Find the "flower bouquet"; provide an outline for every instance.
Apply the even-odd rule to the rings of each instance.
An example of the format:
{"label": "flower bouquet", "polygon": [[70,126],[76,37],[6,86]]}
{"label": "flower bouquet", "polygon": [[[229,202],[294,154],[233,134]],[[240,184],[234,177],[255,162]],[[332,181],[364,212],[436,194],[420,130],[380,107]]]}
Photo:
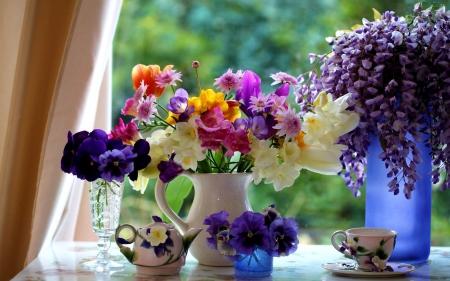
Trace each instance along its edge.
{"label": "flower bouquet", "polygon": [[111,261],[108,251],[110,244],[110,237],[118,226],[123,189],[124,176],[128,174],[130,179],[136,179],[138,170],[147,166],[150,160],[148,143],[144,140],[138,140],[133,145],[126,145],[119,139],[112,139],[104,130],[96,129],[91,132],[81,131],[74,134],[68,132],[68,140],[64,148],[61,160],[61,171],[74,175],[78,178],[90,182],[89,196],[91,209],[91,218],[93,230],[99,237],[99,244],[100,250],[96,260],[83,263],[84,268],[96,270],[104,270],[123,267],[123,265]]}
{"label": "flower bouquet", "polygon": [[298,226],[294,219],[281,217],[279,213],[275,210],[275,206],[273,205],[263,209],[263,213],[257,213],[249,211],[245,212],[230,223],[227,219],[229,214],[224,210],[206,217],[204,221],[204,225],[208,225],[207,232],[212,236],[207,239],[208,247],[218,251],[227,259],[234,261],[235,271],[236,275],[244,277],[263,277],[271,274],[273,266],[272,262],[274,257],[288,256],[296,251],[299,243],[297,236],[298,232]]}
{"label": "flower bouquet", "polygon": [[[136,65],[132,72],[133,84],[136,91],[134,97],[127,100],[122,111],[123,115],[133,115],[133,120],[125,125],[121,119],[112,133],[113,138],[121,138],[131,143],[142,138],[141,134],[151,134],[145,139],[149,144],[152,161],[147,167],[139,171],[137,180],[131,180],[134,189],[144,192],[149,178],[158,178],[166,184],[185,171],[196,173],[242,173],[251,172],[256,184],[265,179],[265,183],[273,183],[276,191],[292,185],[302,169],[306,169],[328,175],[335,175],[343,169],[339,159],[346,146],[342,144],[335,144],[339,137],[354,129],[360,120],[357,114],[346,110],[348,106],[346,101],[349,96],[332,99],[331,95],[322,92],[308,107],[308,112],[300,114],[286,102],[291,89],[297,86],[297,79],[283,72],[272,75],[273,85],[278,85],[274,92],[267,95],[263,94],[261,88],[261,80],[257,74],[249,70],[233,73],[231,69],[215,80],[214,84],[224,92],[217,92],[212,89],[202,89],[198,75],[199,62],[194,62],[193,66],[196,71],[199,96],[190,96],[184,88],[175,89],[177,81],[181,81],[181,73],[175,71],[171,65],[165,67],[163,71],[156,65]],[[158,100],[169,85],[172,89],[174,94],[167,105],[159,105]]]}

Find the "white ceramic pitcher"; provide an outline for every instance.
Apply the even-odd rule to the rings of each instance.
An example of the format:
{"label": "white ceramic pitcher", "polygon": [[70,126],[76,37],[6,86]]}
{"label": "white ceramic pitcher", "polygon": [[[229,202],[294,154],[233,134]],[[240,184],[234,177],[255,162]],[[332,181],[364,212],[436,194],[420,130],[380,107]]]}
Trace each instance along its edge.
{"label": "white ceramic pitcher", "polygon": [[231,223],[236,217],[240,216],[243,212],[252,210],[247,195],[248,186],[252,178],[250,173],[234,173],[230,174],[198,173],[185,172],[181,175],[188,177],[193,182],[195,194],[191,208],[185,222],[169,207],[165,195],[166,185],[158,179],[155,188],[155,196],[157,204],[161,209],[183,233],[187,232],[190,228],[202,228],[204,229],[193,242],[190,251],[200,264],[214,266],[233,266],[233,263],[227,260],[216,250],[209,248],[206,243],[206,238],[211,236],[206,231],[208,226],[204,226],[203,222],[206,216],[225,210],[229,213],[228,221]]}

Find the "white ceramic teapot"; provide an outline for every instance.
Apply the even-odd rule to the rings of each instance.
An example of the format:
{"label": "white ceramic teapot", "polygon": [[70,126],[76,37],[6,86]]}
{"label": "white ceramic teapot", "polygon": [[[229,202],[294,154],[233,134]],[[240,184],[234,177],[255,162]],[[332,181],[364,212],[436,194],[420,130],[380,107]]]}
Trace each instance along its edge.
{"label": "white ceramic teapot", "polygon": [[[154,223],[148,224],[147,226],[137,229],[129,224],[120,225],[117,229],[115,235],[115,239],[116,243],[119,247],[121,252],[136,268],[137,273],[148,275],[174,275],[179,274],[181,268],[185,263],[186,255],[191,244],[197,235],[201,232],[202,228],[193,228],[186,232],[184,236],[171,224],[164,222],[158,216],[153,216]],[[133,237],[125,239],[120,237],[119,234],[124,229],[130,229]],[[130,244],[134,242],[133,250],[122,244]]]}

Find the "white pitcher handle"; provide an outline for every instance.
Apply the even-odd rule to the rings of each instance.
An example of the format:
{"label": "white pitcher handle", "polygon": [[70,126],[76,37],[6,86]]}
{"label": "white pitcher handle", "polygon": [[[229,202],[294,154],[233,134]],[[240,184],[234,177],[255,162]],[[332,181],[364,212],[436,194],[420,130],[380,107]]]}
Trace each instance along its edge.
{"label": "white pitcher handle", "polygon": [[159,206],[162,211],[175,225],[179,227],[182,233],[185,234],[189,229],[187,223],[180,218],[171,208],[168,203],[166,197],[166,191],[167,183],[164,183],[158,178],[156,182],[155,189],[155,197],[157,205]]}

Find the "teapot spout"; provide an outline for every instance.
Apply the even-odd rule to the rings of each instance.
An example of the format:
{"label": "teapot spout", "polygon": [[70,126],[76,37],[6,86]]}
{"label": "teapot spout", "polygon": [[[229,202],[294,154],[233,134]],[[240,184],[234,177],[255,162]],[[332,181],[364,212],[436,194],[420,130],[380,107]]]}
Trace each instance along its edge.
{"label": "teapot spout", "polygon": [[183,243],[184,251],[187,255],[188,250],[191,245],[193,241],[197,236],[203,229],[201,228],[191,228],[184,234],[183,239]]}

